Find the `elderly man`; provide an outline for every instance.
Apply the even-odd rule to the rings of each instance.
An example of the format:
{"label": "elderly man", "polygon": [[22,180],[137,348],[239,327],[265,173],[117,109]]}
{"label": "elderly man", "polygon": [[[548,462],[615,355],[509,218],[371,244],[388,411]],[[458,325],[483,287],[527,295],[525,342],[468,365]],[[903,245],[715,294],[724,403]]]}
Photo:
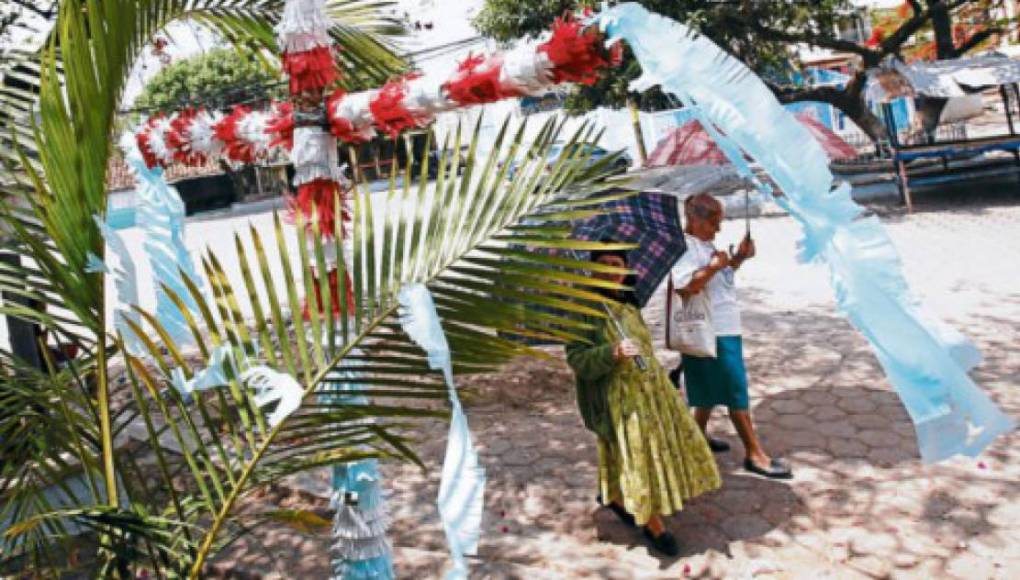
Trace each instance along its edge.
{"label": "elderly man", "polygon": [[764,451],[754,429],[749,411],[748,384],[742,353],[741,319],[734,281],[735,273],[744,262],[755,255],[755,245],[749,235],[742,240],[737,251],[731,254],[716,249],[713,243],[724,215],[720,202],[706,193],[685,199],[686,241],[688,249],[672,270],[673,285],[682,298],[707,290],[712,306],[712,320],[716,336],[717,358],[683,355],[681,363],[689,406],[694,409],[695,418],[713,451],[726,451],[730,448],[726,442],[708,437],[707,425],[714,406],[727,406],[731,420],[742,441],[745,451],[744,469],[766,477],[786,479],[792,477],[791,469],[783,460],[769,457]]}

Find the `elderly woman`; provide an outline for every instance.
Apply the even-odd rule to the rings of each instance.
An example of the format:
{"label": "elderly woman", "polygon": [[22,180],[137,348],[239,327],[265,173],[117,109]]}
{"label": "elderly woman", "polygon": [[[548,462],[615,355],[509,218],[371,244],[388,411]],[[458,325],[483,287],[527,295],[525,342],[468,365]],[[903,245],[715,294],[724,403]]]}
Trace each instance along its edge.
{"label": "elderly woman", "polygon": [[[653,547],[666,555],[675,556],[680,552],[675,537],[667,530],[662,517],[678,512],[685,501],[719,487],[720,478],[715,461],[701,431],[654,355],[650,334],[630,292],[606,290],[606,294],[614,300],[607,309],[616,322],[605,319],[588,320],[596,327],[587,335],[588,342],[567,345],[567,360],[575,372],[578,404],[586,427],[597,435],[601,495],[599,501],[611,509],[626,523],[640,526]],[[619,268],[627,268],[626,252],[593,252],[592,261]],[[596,273],[596,277],[623,285],[624,275]],[[637,355],[643,358],[644,370],[636,362]]]}
{"label": "elderly woman", "polygon": [[737,251],[731,254],[716,249],[713,243],[725,213],[721,203],[709,194],[699,194],[685,200],[687,250],[672,269],[673,285],[683,298],[706,291],[711,301],[712,319],[716,336],[716,358],[684,355],[681,362],[688,402],[694,410],[697,423],[714,451],[725,451],[729,449],[727,442],[707,437],[707,427],[712,411],[716,406],[727,406],[730,419],[743,444],[745,452],[744,466],[747,471],[769,478],[786,479],[792,477],[791,467],[784,461],[766,454],[756,433],[750,416],[747,375],[743,359],[741,317],[735,285],[735,274],[744,262],[755,256],[755,246],[749,235],[743,239]]}

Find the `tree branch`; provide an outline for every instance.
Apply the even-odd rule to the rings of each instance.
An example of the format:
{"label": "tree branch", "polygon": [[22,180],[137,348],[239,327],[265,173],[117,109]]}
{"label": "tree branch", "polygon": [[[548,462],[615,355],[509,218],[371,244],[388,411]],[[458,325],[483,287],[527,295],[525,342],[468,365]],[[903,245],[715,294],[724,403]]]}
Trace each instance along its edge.
{"label": "tree branch", "polygon": [[828,103],[834,105],[845,98],[843,90],[833,86],[794,87],[778,85],[770,82],[766,82],[779,101],[784,104],[803,101],[814,101]]}
{"label": "tree branch", "polygon": [[[882,56],[897,53],[904,43],[920,30],[932,17],[933,13],[944,5],[947,11],[952,11],[969,0],[952,0],[948,2],[944,0],[930,0],[927,9],[920,13],[916,12],[910,19],[905,22],[891,35],[882,41],[880,45],[880,52]],[[917,2],[911,2],[912,7]]]}
{"label": "tree branch", "polygon": [[984,29],[974,34],[960,45],[954,48],[954,57],[962,56],[993,35],[1003,32],[1003,29],[996,27]]}
{"label": "tree branch", "polygon": [[814,35],[804,32],[792,33],[769,28],[763,25],[757,20],[740,22],[766,40],[795,43],[803,43],[818,47],[860,55],[863,59],[866,66],[875,66],[882,58],[880,53],[861,44],[832,37]]}

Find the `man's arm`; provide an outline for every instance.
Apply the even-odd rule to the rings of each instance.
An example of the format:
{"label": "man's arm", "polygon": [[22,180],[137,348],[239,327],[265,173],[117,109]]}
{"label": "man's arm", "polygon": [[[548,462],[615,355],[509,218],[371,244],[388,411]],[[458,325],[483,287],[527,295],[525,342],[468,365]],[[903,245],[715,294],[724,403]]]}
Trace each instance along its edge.
{"label": "man's arm", "polygon": [[735,271],[739,269],[742,264],[747,260],[755,256],[756,252],[756,248],[754,242],[748,234],[741,242],[735,254],[732,251],[732,245],[730,246],[732,255],[729,262],[730,267]]}
{"label": "man's arm", "polygon": [[685,298],[698,293],[702,291],[709,282],[713,276],[730,265],[730,256],[722,251],[717,251],[713,255],[708,265],[694,273],[689,283],[684,287],[678,290],[681,296]]}

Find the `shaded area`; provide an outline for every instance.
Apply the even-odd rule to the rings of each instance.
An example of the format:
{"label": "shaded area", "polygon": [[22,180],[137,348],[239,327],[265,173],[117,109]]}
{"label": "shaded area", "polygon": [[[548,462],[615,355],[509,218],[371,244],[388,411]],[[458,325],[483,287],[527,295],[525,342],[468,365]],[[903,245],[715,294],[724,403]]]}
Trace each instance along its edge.
{"label": "shaded area", "polygon": [[[459,378],[467,413],[489,475],[481,553],[472,563],[475,576],[499,578],[769,577],[1010,578],[1020,567],[1020,454],[1017,433],[999,439],[979,459],[959,458],[933,467],[920,464],[912,425],[864,340],[834,311],[824,272],[794,263],[797,226],[787,217],[755,220],[759,257],[739,273],[753,414],[769,452],[788,456],[796,472],[793,482],[773,482],[743,473],[739,443],[721,410],[712,423],[713,434],[734,443],[733,451],[717,456],[725,482],[721,490],[692,502],[668,523],[684,547],[680,559],[661,559],[650,553],[637,532],[622,526],[610,512],[595,507],[596,461],[594,437],[583,429],[575,408],[572,376],[557,350],[549,350],[550,360],[518,360],[496,375]],[[974,339],[986,357],[972,376],[1006,412],[1020,417],[1020,357],[1015,352],[1016,321],[1020,319],[1020,295],[1002,260],[1020,240],[1020,214],[1015,193],[988,190],[965,197],[928,197],[940,209],[907,215],[878,206],[902,255],[908,281],[931,308]],[[449,562],[435,504],[446,426],[435,423],[421,432],[420,451],[431,471],[425,473],[409,465],[385,465],[395,522],[391,536],[400,578],[438,578]],[[279,525],[262,527],[256,537],[243,539],[220,562],[223,570],[243,571],[242,558],[268,577],[313,577],[326,566],[327,533],[302,534]],[[304,491],[316,488],[310,481],[279,490],[285,506],[325,509],[328,502]],[[643,312],[661,346],[657,356],[670,367],[678,355],[661,349],[663,299],[660,292]],[[742,220],[725,223],[720,245],[742,234]],[[249,503],[248,509],[274,507],[278,498],[269,495]]]}

